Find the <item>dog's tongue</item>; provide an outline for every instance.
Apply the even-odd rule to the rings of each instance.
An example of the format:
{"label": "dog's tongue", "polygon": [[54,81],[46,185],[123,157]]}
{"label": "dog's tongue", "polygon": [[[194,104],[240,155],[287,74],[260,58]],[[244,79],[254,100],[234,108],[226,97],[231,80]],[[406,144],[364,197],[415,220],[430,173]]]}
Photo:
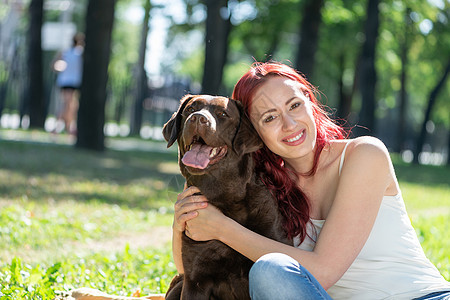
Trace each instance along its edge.
{"label": "dog's tongue", "polygon": [[191,150],[185,153],[182,159],[182,162],[187,166],[200,169],[205,169],[208,165],[210,161],[210,155],[212,148],[212,147],[198,143],[196,143],[192,145]]}

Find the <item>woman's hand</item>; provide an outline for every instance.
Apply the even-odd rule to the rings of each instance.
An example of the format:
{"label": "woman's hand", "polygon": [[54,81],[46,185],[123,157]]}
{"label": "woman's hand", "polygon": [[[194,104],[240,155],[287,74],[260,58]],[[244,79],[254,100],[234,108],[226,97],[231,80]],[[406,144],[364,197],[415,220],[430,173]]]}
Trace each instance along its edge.
{"label": "woman's hand", "polygon": [[205,208],[197,211],[197,215],[195,218],[191,219],[186,222],[186,230],[185,232],[187,236],[196,241],[220,240],[221,230],[225,226],[227,217],[218,209],[214,205],[208,204]]}
{"label": "woman's hand", "polygon": [[206,197],[202,195],[193,195],[201,192],[196,186],[192,186],[186,189],[181,193],[177,196],[177,200],[174,206],[174,219],[173,230],[175,231],[182,232],[186,230],[186,222],[198,216],[198,210],[203,209],[208,205]]}

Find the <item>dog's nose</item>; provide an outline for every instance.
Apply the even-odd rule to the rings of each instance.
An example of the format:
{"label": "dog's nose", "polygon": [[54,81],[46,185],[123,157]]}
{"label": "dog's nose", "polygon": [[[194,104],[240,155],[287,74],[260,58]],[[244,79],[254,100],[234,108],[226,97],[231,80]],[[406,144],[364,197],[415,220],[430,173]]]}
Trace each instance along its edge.
{"label": "dog's nose", "polygon": [[207,118],[202,114],[193,114],[192,116],[191,114],[190,121],[192,122],[196,122],[200,125],[207,125],[209,122]]}

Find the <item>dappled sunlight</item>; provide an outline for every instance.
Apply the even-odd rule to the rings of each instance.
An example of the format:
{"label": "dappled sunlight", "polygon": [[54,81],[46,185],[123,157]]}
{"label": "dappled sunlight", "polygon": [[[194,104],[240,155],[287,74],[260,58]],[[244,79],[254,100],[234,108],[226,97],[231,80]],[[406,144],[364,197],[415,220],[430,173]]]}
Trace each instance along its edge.
{"label": "dappled sunlight", "polygon": [[[0,250],[1,257],[11,259],[15,256],[20,255],[24,261],[29,263],[37,261],[44,262],[51,262],[75,253],[80,257],[97,252],[113,252],[122,250],[128,242],[132,249],[153,247],[154,248],[163,247],[170,239],[170,226],[172,219],[172,215],[166,215],[154,210],[150,211],[135,210],[120,206],[98,203],[91,203],[85,204],[70,200],[54,202],[38,203],[30,200],[2,205],[0,213],[0,240],[3,246]],[[114,240],[117,244],[113,245]]]}

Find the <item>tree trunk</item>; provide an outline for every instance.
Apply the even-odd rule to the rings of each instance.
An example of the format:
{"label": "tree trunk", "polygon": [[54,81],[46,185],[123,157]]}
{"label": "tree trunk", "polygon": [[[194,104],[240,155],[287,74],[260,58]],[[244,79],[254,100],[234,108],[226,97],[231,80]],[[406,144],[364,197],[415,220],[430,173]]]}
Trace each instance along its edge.
{"label": "tree trunk", "polygon": [[114,119],[116,123],[120,125],[122,118],[126,105],[127,96],[130,92],[131,89],[130,84],[130,80],[126,79],[123,79],[120,84],[121,87],[120,92],[118,99],[116,103],[115,111],[115,115]]}
{"label": "tree trunk", "polygon": [[142,123],[143,111],[143,102],[147,94],[148,85],[147,84],[147,76],[145,70],[145,57],[147,46],[147,40],[149,29],[149,25],[151,5],[150,0],[145,0],[144,8],[145,12],[143,21],[142,25],[141,38],[139,52],[139,56],[137,66],[136,95],[134,105],[132,110],[133,114],[131,118],[130,135],[139,135]]}
{"label": "tree trunk", "polygon": [[408,56],[409,42],[410,28],[411,20],[409,16],[411,11],[408,7],[405,11],[405,15],[404,17],[405,21],[404,36],[403,40],[401,43],[400,57],[401,59],[401,71],[400,80],[401,84],[400,95],[399,116],[398,120],[396,145],[394,147],[394,151],[398,153],[402,151],[404,147],[405,133],[406,119],[407,97],[406,84],[407,86],[407,74]]}
{"label": "tree trunk", "polygon": [[205,0],[207,11],[205,45],[205,58],[202,85],[202,93],[217,95],[220,91],[222,83],[223,71],[227,60],[228,44],[228,38],[231,27],[230,15],[224,17],[222,9],[227,9],[227,4],[228,0]]}
{"label": "tree trunk", "polygon": [[[345,90],[344,86],[343,77],[345,69],[345,53],[342,53],[339,59],[340,75],[338,80],[339,92],[339,103],[337,113],[337,117],[344,123],[348,123],[351,121],[350,118],[353,97],[357,89],[359,76],[360,62],[360,56],[357,57],[353,73],[353,81],[350,92]],[[351,126],[351,124],[342,124],[344,125]]]}
{"label": "tree trunk", "polygon": [[105,114],[106,90],[108,75],[107,75],[111,46],[111,35],[114,18],[115,0],[90,0],[88,4],[86,20],[86,45],[84,53],[83,73],[77,127],[78,130],[76,147],[100,151],[104,150],[104,132]]}
{"label": "tree trunk", "polygon": [[43,92],[43,67],[41,41],[42,39],[41,34],[41,30],[43,22],[43,0],[31,0],[29,7],[30,20],[28,34],[28,87],[27,98],[30,120],[30,128],[44,128],[46,113],[46,109]]}
{"label": "tree trunk", "polygon": [[324,2],[323,0],[307,0],[302,8],[303,16],[302,23],[301,21],[300,40],[296,60],[296,69],[309,78],[311,78],[314,70],[314,62],[315,54],[317,50],[319,33],[319,28],[322,21],[321,12]]}
{"label": "tree trunk", "polygon": [[351,103],[352,99],[351,94],[345,91],[344,82],[343,78],[345,69],[345,54],[343,53],[342,52],[339,58],[339,77],[338,81],[339,91],[339,104],[337,112],[337,116],[341,119],[347,119],[350,113],[351,109]]}
{"label": "tree trunk", "polygon": [[444,85],[448,75],[450,71],[450,60],[449,60],[444,71],[443,75],[438,82],[430,94],[426,111],[422,125],[421,131],[418,137],[415,150],[413,162],[418,165],[419,161],[419,155],[421,152],[426,139],[426,124],[430,119],[432,110],[435,103],[438,95],[441,89]]}
{"label": "tree trunk", "polygon": [[365,39],[362,50],[360,70],[359,89],[361,93],[361,98],[362,102],[361,109],[359,113],[359,126],[355,128],[354,132],[356,136],[367,134],[374,135],[375,125],[375,96],[377,76],[375,66],[375,54],[379,25],[379,10],[378,6],[380,0],[369,0],[367,10],[367,18],[365,26]]}

